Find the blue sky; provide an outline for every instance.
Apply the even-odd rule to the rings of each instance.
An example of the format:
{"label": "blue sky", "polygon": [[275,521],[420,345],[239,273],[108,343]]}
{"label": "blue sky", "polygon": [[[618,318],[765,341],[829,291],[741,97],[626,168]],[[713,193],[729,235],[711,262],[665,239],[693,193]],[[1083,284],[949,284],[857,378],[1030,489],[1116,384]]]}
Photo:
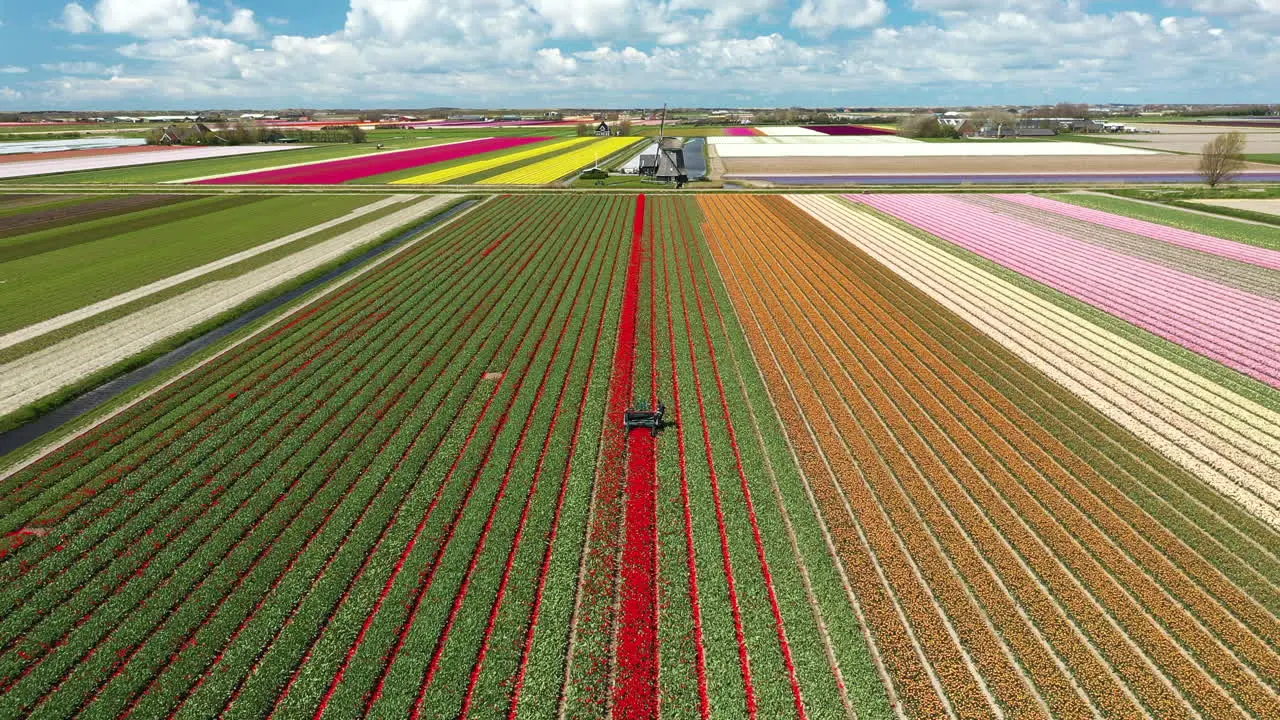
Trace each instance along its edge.
{"label": "blue sky", "polygon": [[1057,102],[1280,102],[1280,0],[682,0],[77,0],[0,0],[0,109],[64,109],[480,106],[500,107],[697,105],[701,106],[1026,104]]}

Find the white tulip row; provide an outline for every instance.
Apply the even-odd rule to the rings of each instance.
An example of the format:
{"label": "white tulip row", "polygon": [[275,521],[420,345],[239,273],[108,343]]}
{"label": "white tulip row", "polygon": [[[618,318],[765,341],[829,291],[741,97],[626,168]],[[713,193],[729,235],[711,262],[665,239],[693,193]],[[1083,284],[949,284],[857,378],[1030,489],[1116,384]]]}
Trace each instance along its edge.
{"label": "white tulip row", "polygon": [[1080,317],[938,248],[914,235],[832,197],[794,196],[791,201],[1042,372],[1264,521],[1280,528],[1280,415],[1099,327]]}

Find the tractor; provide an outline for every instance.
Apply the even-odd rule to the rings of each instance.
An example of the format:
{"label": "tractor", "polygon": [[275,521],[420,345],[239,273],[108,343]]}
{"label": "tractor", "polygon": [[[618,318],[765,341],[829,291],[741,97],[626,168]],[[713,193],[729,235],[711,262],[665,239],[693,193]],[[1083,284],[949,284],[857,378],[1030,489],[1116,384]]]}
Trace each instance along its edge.
{"label": "tractor", "polygon": [[627,409],[624,413],[624,426],[628,432],[638,429],[649,429],[655,438],[667,424],[664,418],[665,412],[665,405],[659,401],[655,408],[650,408],[648,404],[643,403],[633,408]]}

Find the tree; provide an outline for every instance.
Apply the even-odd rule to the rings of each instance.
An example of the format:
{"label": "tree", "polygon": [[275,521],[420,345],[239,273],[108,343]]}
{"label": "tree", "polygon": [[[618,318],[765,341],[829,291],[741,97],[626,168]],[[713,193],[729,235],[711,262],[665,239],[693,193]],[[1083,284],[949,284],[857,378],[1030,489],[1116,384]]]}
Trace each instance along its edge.
{"label": "tree", "polygon": [[630,136],[632,133],[632,122],[629,120],[622,120],[618,126],[618,134],[622,136]]}
{"label": "tree", "polygon": [[1209,187],[1215,187],[1219,184],[1233,179],[1245,165],[1244,152],[1246,141],[1245,135],[1237,130],[1216,137],[1203,147],[1198,165],[1198,172]]}
{"label": "tree", "polygon": [[367,136],[364,129],[355,125],[349,127],[350,132],[351,142],[357,144],[367,142]]}
{"label": "tree", "polygon": [[899,123],[899,134],[905,137],[916,138],[955,138],[959,136],[958,129],[941,122],[934,115],[925,113],[904,117]]}
{"label": "tree", "polygon": [[579,137],[590,135],[591,133],[590,129],[588,124],[584,122],[579,122],[576,127],[576,133]]}

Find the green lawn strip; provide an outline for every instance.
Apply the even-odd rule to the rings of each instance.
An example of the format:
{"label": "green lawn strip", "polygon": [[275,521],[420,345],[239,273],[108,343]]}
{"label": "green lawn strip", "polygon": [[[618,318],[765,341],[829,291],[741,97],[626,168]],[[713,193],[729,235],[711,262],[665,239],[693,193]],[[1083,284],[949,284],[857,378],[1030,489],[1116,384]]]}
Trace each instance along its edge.
{"label": "green lawn strip", "polygon": [[[983,335],[977,342],[983,353],[977,355],[964,344],[953,346],[979,371],[980,363],[990,366],[983,375],[1012,399],[1027,398],[1028,404],[1017,403],[1052,431],[1074,452],[1093,463],[1107,463],[1124,471],[1104,472],[1104,476],[1160,522],[1274,612],[1280,605],[1274,589],[1260,585],[1247,568],[1253,568],[1275,583],[1280,577],[1280,539],[1273,530],[1180,468],[1096,410],[1040,374],[1022,368],[1021,362],[993,341]],[[912,228],[914,234],[1018,286],[1070,310],[1071,306],[1052,290]],[[1221,542],[1221,546],[1204,541],[1205,533]],[[1262,553],[1249,539],[1268,549]],[[1009,377],[1021,373],[1024,380],[1018,381]],[[1148,348],[1158,352],[1158,343]]]}
{"label": "green lawn strip", "polygon": [[[406,204],[388,206],[288,244],[109,310],[18,344],[0,350],[0,365],[75,336],[88,330],[215,281],[233,279],[300,251],[319,244],[404,209]],[[411,226],[421,224],[421,218],[342,255],[347,259]],[[334,262],[326,262],[325,268],[336,266]]]}
{"label": "green lawn strip", "polygon": [[[352,666],[348,672],[346,680],[333,699],[333,706],[337,712],[339,707],[351,705],[353,711],[359,711],[364,700],[364,694],[360,693],[353,694],[353,688],[361,684],[361,678],[368,678],[371,673],[372,678],[376,678],[383,666],[376,664]],[[443,587],[448,584],[447,573],[454,573],[461,574],[467,567],[467,561],[471,559],[469,554],[474,545],[474,539],[469,543],[464,529],[460,527],[450,546],[452,548],[456,547],[458,552],[466,553],[461,561],[451,561],[448,556],[443,560],[439,573],[436,577],[436,582],[441,584],[432,587]],[[407,667],[403,661],[407,661],[412,656],[407,653],[416,652],[429,652],[431,647],[431,641],[422,641],[422,643],[412,643],[403,648],[402,662],[397,662],[396,667],[406,667],[410,672],[410,677],[405,682],[394,685],[389,685],[388,690],[397,689],[411,693],[409,700],[416,696],[417,686],[417,671],[421,666]],[[484,517],[489,506],[480,501],[484,493],[497,493],[497,481],[492,474],[486,474],[486,478],[494,481],[490,483],[482,483],[471,503],[479,503],[479,505],[468,505],[468,510],[463,523],[474,520],[476,515],[479,514],[479,525],[483,525]],[[422,605],[419,624],[415,624],[415,631],[425,625],[425,612],[446,612],[451,607],[452,593],[437,602],[427,602]],[[377,448],[381,447],[379,442],[357,450],[355,455],[364,464],[371,461],[378,452]],[[374,425],[376,416],[374,412],[384,401],[371,401],[363,406],[368,417],[367,424]],[[507,428],[503,430],[503,437],[507,438],[513,431],[517,437],[521,428],[520,419],[512,416],[513,423],[508,423]],[[470,459],[478,459],[483,454],[488,438],[481,441],[481,436],[477,436],[476,442],[479,447],[471,451]],[[469,481],[472,476],[470,472],[471,468],[459,467],[457,476]],[[421,392],[425,387],[425,383],[416,383],[407,387],[412,391]],[[383,434],[393,431],[397,424],[383,422]],[[405,361],[411,360],[413,348],[412,343],[407,343]],[[434,553],[434,548],[428,543],[423,543],[419,545],[424,552]],[[507,502],[513,502],[515,497],[521,493],[513,491],[504,496]],[[531,389],[527,385],[523,390],[527,393],[521,397],[531,398],[537,388]],[[404,389],[404,385],[398,387],[393,383],[386,391],[394,393]],[[527,482],[528,474],[513,479],[513,483]],[[496,450],[493,457],[502,457],[508,460],[511,454],[500,454]],[[279,552],[281,562],[288,557],[287,551]],[[403,575],[407,582],[417,582],[416,574],[411,580],[407,575]],[[550,347],[544,347],[543,357],[550,351]],[[467,525],[467,530],[476,530],[480,528]],[[288,548],[297,543],[286,543],[282,546]],[[379,351],[388,354],[385,346]],[[105,710],[114,711],[114,707],[108,706]],[[508,381],[515,384],[515,378]],[[384,610],[389,610],[389,606],[384,606]],[[346,712],[342,712],[342,716],[347,716]],[[511,430],[514,422],[516,428]],[[540,378],[540,367],[537,374]],[[347,484],[353,481],[347,479]],[[500,547],[500,542],[494,545]],[[210,635],[214,639],[217,635]],[[174,643],[180,642],[176,638]],[[232,620],[238,622],[238,618]],[[371,634],[369,641],[373,639]],[[351,475],[355,475],[352,470]],[[388,698],[393,697],[388,694]],[[443,505],[440,510],[444,509]],[[446,519],[448,515],[444,515]]]}
{"label": "green lawn strip", "polygon": [[[675,348],[684,336],[683,315],[675,312],[668,300],[678,303],[680,298],[676,285],[678,267],[673,242],[679,243],[672,204],[668,199],[648,198],[650,213],[648,229],[653,239],[648,259],[655,272],[656,336],[652,342],[658,353],[655,367],[659,377],[659,397],[667,406],[667,417],[674,425],[663,432],[656,445],[658,467],[655,496],[658,538],[658,574],[657,643],[659,667],[659,701],[664,716],[675,718],[700,718],[701,700],[698,681],[698,650],[691,593],[693,579],[689,571],[690,556],[686,534],[682,483],[694,482],[683,470],[678,432],[698,411],[680,405],[678,414],[674,386],[693,381],[687,377],[672,377],[672,338],[677,338]],[[649,378],[645,373],[637,373],[637,395],[643,397]],[[685,447],[686,456],[697,448]],[[668,309],[672,310],[672,322],[668,323]]]}
{"label": "green lawn strip", "polygon": [[1211,188],[1201,185],[1173,187],[1143,188],[1120,188],[1108,190],[1108,194],[1126,198],[1159,202],[1174,200],[1187,200],[1200,199],[1204,200],[1227,199],[1271,199],[1280,198],[1280,185],[1271,184],[1261,185],[1237,185],[1227,184]]}
{"label": "green lawn strip", "polygon": [[932,236],[892,216],[870,209],[864,210],[1000,277],[1015,285],[1078,315],[1106,330],[1117,334],[1141,347],[1223,386],[1270,409],[1280,412],[1280,391],[1254,379],[1151,333],[1114,316],[953,244]]}
{"label": "green lawn strip", "polygon": [[[334,520],[313,542],[286,576],[278,566],[254,577],[236,597],[243,609],[219,619],[224,628],[231,624],[245,627],[237,642],[227,646],[229,635],[214,624],[200,631],[197,647],[205,649],[192,668],[167,671],[160,677],[161,698],[147,701],[154,707],[168,708],[175,696],[185,693],[201,672],[207,681],[196,688],[185,709],[200,718],[219,712],[261,654],[278,646],[274,639],[293,610],[301,609],[304,601],[336,602],[343,591],[332,583],[347,583],[367,548],[416,482],[414,473],[397,473],[375,496],[369,493],[383,483],[361,483],[366,487],[338,507]],[[336,456],[329,467],[339,467],[346,479],[363,472],[389,472],[431,415],[457,383],[470,360],[456,355],[459,333],[439,335],[425,347],[410,334],[378,350],[384,354],[402,354],[395,367],[408,374],[385,389],[382,395],[399,399],[380,422],[384,427],[366,441],[359,443],[344,461]],[[436,304],[435,296],[444,293],[442,313],[419,313],[443,318],[425,325],[415,320],[405,329],[420,333],[431,327],[437,331],[456,322],[478,291],[493,288],[493,280],[478,269],[464,273],[466,253],[454,253],[460,286],[431,282],[441,276],[431,271],[398,280],[395,295],[411,294],[412,302],[401,302],[394,296],[388,297],[384,307],[406,307],[411,311]],[[450,360],[435,374],[410,382],[417,366],[413,359],[425,353],[446,353]],[[492,332],[495,326],[477,315],[467,320],[464,334],[475,331]],[[375,409],[383,405],[383,400],[369,400],[352,408]],[[256,602],[265,603],[250,621],[246,607]],[[213,665],[214,652],[226,651],[219,665]],[[311,591],[327,582],[329,590],[318,595]],[[263,597],[278,577],[280,584],[268,597]],[[365,430],[376,418],[367,416],[363,421]]]}
{"label": "green lawn strip", "polygon": [[107,210],[100,215],[79,221],[70,218],[67,222],[56,222],[33,231],[4,237],[0,232],[0,264],[58,250],[194,218],[207,214],[241,207],[265,200],[267,196],[184,196],[165,199],[163,205],[133,209]]}
{"label": "green lawn strip", "polygon": [[[630,242],[625,226],[621,234],[615,292],[608,298],[597,362],[589,389],[582,425],[582,438],[572,450],[568,494],[548,564],[547,582],[543,593],[531,651],[528,655],[524,680],[515,707],[519,715],[529,717],[553,717],[559,709],[563,692],[572,690],[567,666],[571,633],[580,584],[586,580],[580,576],[585,552],[589,552],[588,531],[604,423],[609,420],[606,416],[611,376],[611,360],[615,352]],[[634,206],[628,201],[624,201],[626,210]],[[577,711],[582,709],[569,706],[565,710]],[[603,715],[603,707],[596,710]]]}
{"label": "green lawn strip", "polygon": [[[838,563],[827,546],[820,523],[808,499],[802,474],[794,459],[777,415],[769,410],[771,402],[721,276],[706,243],[699,231],[696,261],[713,293],[703,301],[720,310],[726,324],[721,327],[727,351],[718,355],[723,367],[734,367],[724,381],[738,385],[731,406],[733,417],[750,419],[738,433],[745,463],[750,456],[755,464],[748,466],[748,478],[761,484],[752,490],[762,521],[767,517],[769,530],[761,528],[765,541],[772,541],[770,557],[807,708],[812,716],[838,716],[843,710],[835,680],[821,646],[815,614],[825,625],[849,696],[860,718],[889,718],[894,714],[838,568]],[[807,571],[817,608],[799,593],[804,586],[798,563]],[[795,536],[795,548],[779,547],[786,527],[783,512]],[[701,228],[701,212],[695,211],[696,228]],[[774,482],[773,488],[764,484],[766,478]]]}
{"label": "green lawn strip", "polygon": [[[1171,207],[1163,208],[1124,199],[1088,194],[1070,194],[1053,194],[1054,199],[1097,210],[1114,213],[1164,225],[1227,239],[1269,249],[1280,250],[1280,232],[1273,228],[1238,222],[1224,218],[1220,219],[1183,211]],[[1207,209],[1211,206],[1203,207],[1197,204],[1194,209]]]}
{"label": "green lawn strip", "polygon": [[1280,153],[1265,153],[1263,154],[1246,154],[1245,157],[1246,161],[1273,164],[1280,164]]}
{"label": "green lawn strip", "polygon": [[1274,214],[1254,211],[1240,208],[1201,203],[1192,203],[1173,200],[1166,203],[1181,208],[1211,213],[1222,216],[1280,226],[1280,214]]}
{"label": "green lawn strip", "polygon": [[[268,432],[276,435],[278,441],[284,425],[275,418],[263,418],[261,412],[252,412],[253,408],[248,408],[241,413],[258,424],[258,432],[251,434],[241,433],[235,436],[236,440],[227,445],[207,446],[207,452],[213,452],[214,459],[221,455],[221,462],[232,462],[230,469],[252,470],[246,474],[257,479],[253,484],[246,481],[228,488],[220,498],[219,508],[235,506],[234,497],[242,484],[253,485],[260,482],[279,483],[277,494],[289,478],[300,477],[304,482],[296,496],[290,494],[284,504],[269,511],[274,519],[279,519],[284,508],[302,501],[308,495],[307,488],[313,491],[320,475],[325,475],[326,459],[331,458],[339,462],[350,449],[359,436],[355,434],[344,434],[338,443],[331,442],[341,428],[341,423],[324,429],[324,435],[312,443],[300,447],[296,442],[277,447],[271,454],[272,462],[264,463],[260,456],[267,448],[257,448],[247,457],[238,456],[236,446],[251,441],[256,448],[258,439]],[[349,366],[352,372],[359,372],[358,377],[381,380],[366,386],[363,382],[339,383],[336,396],[328,402],[329,407],[337,410],[341,420],[355,419],[355,410],[362,410],[361,421],[368,421],[375,416],[372,411],[377,405],[373,390],[384,390],[392,396],[408,382],[409,376],[402,377],[397,383],[386,384],[391,377],[388,370],[366,365],[359,359],[372,360],[396,356],[401,363],[417,363],[423,348],[408,342],[408,336],[393,332],[400,324],[392,320],[381,332],[390,332],[397,342],[349,343],[341,349],[345,352],[358,352],[354,366],[343,363],[321,366],[346,371]],[[402,280],[410,291],[415,291],[420,303],[410,302],[397,308],[402,316],[414,322],[442,322],[452,315],[421,312],[420,302],[429,304],[429,295],[421,292],[422,283]],[[172,565],[189,556],[198,559],[190,568],[185,563],[181,569],[204,573],[202,558],[209,556],[208,546],[193,544],[182,552],[177,540],[165,547],[163,559]],[[271,403],[288,399],[280,397],[292,394],[292,390],[302,390],[318,381],[335,382],[338,372],[323,371],[311,373],[288,393],[269,394],[258,399],[258,403]],[[224,547],[243,531],[250,518],[236,518],[236,527],[224,532],[224,525],[216,522],[217,518],[207,516],[200,521],[208,521],[207,529],[215,527]],[[246,554],[240,554],[241,563],[227,562],[217,564],[220,570],[225,568],[230,575],[207,579],[199,586],[203,589],[235,577],[235,571],[242,568]],[[266,511],[276,494],[249,489],[250,498],[259,513]],[[322,429],[322,417],[312,415],[298,431],[304,433],[311,429],[318,430]],[[256,533],[248,545],[264,541],[272,536],[269,525],[259,525],[260,533]],[[313,403],[328,398],[334,390],[321,387],[312,387]],[[163,642],[146,645],[147,655],[162,654]],[[292,471],[272,472],[280,462],[287,462]],[[189,606],[201,607],[196,598],[189,598],[184,603],[182,613]],[[292,549],[293,544],[283,544],[279,553],[285,558]],[[136,612],[130,615],[129,622],[133,622],[134,617],[151,614],[149,605],[147,612]],[[455,336],[449,335],[438,339],[440,343],[452,342]],[[389,430],[396,428],[395,418],[388,418]],[[285,402],[285,413],[299,406]],[[182,597],[182,593],[176,592],[177,597],[167,598],[174,602]],[[184,534],[180,540],[187,544],[189,536]],[[206,497],[204,506],[197,503],[196,507],[210,507],[206,504],[210,498]],[[172,618],[165,628],[175,628]],[[154,575],[144,575],[147,579],[158,580]],[[344,396],[353,396],[350,402],[344,402]],[[213,511],[214,515],[227,512],[220,509]],[[182,458],[193,464],[197,459]],[[375,448],[379,445],[374,442],[367,447]],[[400,407],[401,412],[408,409],[406,405]],[[321,449],[325,451],[324,457],[319,457]],[[328,507],[324,502],[315,507]],[[329,470],[336,469],[336,464],[329,466]],[[345,479],[349,483],[352,478],[348,475]],[[357,390],[364,387],[372,388],[365,390]],[[188,542],[195,543],[195,537]],[[153,562],[150,569],[156,569]],[[155,622],[154,615],[149,621]]]}
{"label": "green lawn strip", "polygon": [[[406,717],[414,704],[425,672],[440,641],[444,643],[438,669],[428,689],[424,704],[425,714],[436,717],[458,717],[487,621],[531,486],[559,392],[568,376],[568,362],[593,279],[600,275],[599,254],[593,262],[589,257],[610,243],[599,231],[606,217],[599,212],[583,215],[562,241],[581,253],[578,271],[568,278],[567,290],[556,307],[549,307],[551,323],[537,323],[506,381],[511,386],[519,381],[513,372],[532,360],[505,426],[496,441],[491,461],[481,477],[479,491],[466,512],[422,606],[403,651],[388,676],[383,697],[371,710],[372,716]],[[496,493],[509,466],[514,469],[459,613],[449,634],[440,640],[454,600],[466,574],[493,501],[486,492]],[[553,507],[559,490],[540,485],[542,504]],[[351,685],[349,704],[334,709],[354,708],[361,695],[358,685]],[[529,423],[528,438],[518,456],[515,451],[525,422]],[[548,334],[536,356],[530,352],[544,326]],[[548,368],[547,387],[535,406],[539,385]],[[578,207],[600,207],[598,203],[578,201]],[[467,480],[474,474],[469,470],[460,476]],[[573,308],[579,288],[583,294]]]}
{"label": "green lawn strip", "polygon": [[[475,162],[487,160],[509,154],[541,147],[546,147],[560,140],[558,138],[550,140],[513,147],[430,164],[399,171],[381,174],[351,181],[348,185],[385,184],[437,171],[460,166]],[[447,141],[454,142],[462,138],[448,138]],[[477,134],[476,138],[489,136]],[[458,181],[450,181],[450,184],[457,184]]]}
{"label": "green lawn strip", "polygon": [[[594,270],[595,293],[583,299],[577,317],[584,319],[576,358],[561,356],[552,377],[567,377],[560,416],[550,441],[537,492],[531,504],[529,520],[518,552],[514,557],[510,577],[477,682],[469,716],[505,716],[513,698],[513,679],[518,675],[523,648],[539,586],[539,579],[563,485],[566,507],[575,500],[565,483],[573,477],[565,473],[579,443],[591,445],[597,436],[585,428],[575,435],[582,399],[591,397],[589,384],[608,363],[603,344],[597,349],[596,342],[610,332],[600,324],[612,298],[619,294],[620,258],[625,248],[620,240],[624,237],[626,203],[615,199],[601,215],[611,213],[612,221],[602,228],[603,243]],[[461,660],[442,662],[435,693],[428,698],[428,714],[447,716],[459,712],[454,698],[466,690],[471,656],[464,652]],[[458,627],[482,628],[488,620],[476,611],[465,624],[460,617]],[[486,583],[500,582],[498,569],[506,562],[505,555],[491,563],[493,578],[485,578]],[[561,353],[574,353],[572,347],[565,347]],[[564,530],[563,525],[556,525],[557,536]],[[455,642],[461,643],[464,636],[460,634]]]}
{"label": "green lawn strip", "polygon": [[[462,504],[471,480],[519,382],[514,375],[525,367],[540,329],[546,327],[554,309],[549,301],[568,280],[568,269],[577,250],[568,243],[551,243],[539,253],[538,260],[513,282],[517,286],[505,293],[502,302],[515,310],[515,317],[508,317],[507,308],[488,316],[498,324],[500,342],[494,355],[469,370],[455,388],[458,396],[441,404],[446,416],[463,409],[461,420],[447,424],[441,446],[444,450],[425,473],[429,487],[411,494],[402,516],[350,594],[358,601],[342,604],[315,646],[302,676],[277,708],[287,715],[313,712],[374,608],[374,600],[387,588],[384,604],[373,619],[333,698],[333,709],[359,706],[385,666],[385,655],[394,647],[401,625],[408,620],[418,590],[456,512],[464,524],[454,531],[461,546],[479,511],[465,512]],[[466,508],[487,508],[497,491],[497,483],[481,483]],[[421,540],[406,557],[404,567],[416,570],[393,575],[392,571],[419,525],[425,520]],[[490,383],[481,380],[482,373],[495,369],[508,370],[512,373],[493,396]],[[403,468],[416,474],[431,454],[435,443],[429,443]],[[241,708],[256,680],[277,675],[264,664],[257,677],[249,679],[242,702],[232,708],[231,717],[237,717]],[[387,692],[416,692],[417,687],[396,689],[389,679]],[[439,492],[436,509],[428,516],[435,491]],[[447,573],[454,569],[442,564],[438,572]],[[470,357],[474,352],[464,350],[459,356]],[[489,412],[481,410],[493,397]],[[454,461],[458,463],[450,478],[450,468]],[[475,433],[470,446],[464,440]],[[471,338],[467,345],[475,345],[478,338]]]}
{"label": "green lawn strip", "polygon": [[281,196],[92,242],[0,264],[0,312],[0,332],[9,332],[113,296],[343,215],[378,199],[374,197],[303,197]]}
{"label": "green lawn strip", "polygon": [[[421,218],[404,227],[386,234],[375,242],[349,252],[252,298],[232,309],[177,335],[153,345],[145,351],[63,388],[37,402],[0,417],[0,433],[23,425],[87,391],[148,363],[157,358],[261,305],[307,284],[365,252],[369,247],[392,237],[405,229],[421,222]],[[120,307],[60,330],[0,351],[0,365],[23,355],[136,311],[142,308],[194,288],[205,282],[232,277],[225,271],[218,271],[207,276]],[[255,259],[244,261],[244,271],[250,270]],[[13,452],[8,457],[20,456],[21,452]],[[275,253],[266,253],[261,257],[268,257]],[[233,272],[238,265],[226,269]]]}

